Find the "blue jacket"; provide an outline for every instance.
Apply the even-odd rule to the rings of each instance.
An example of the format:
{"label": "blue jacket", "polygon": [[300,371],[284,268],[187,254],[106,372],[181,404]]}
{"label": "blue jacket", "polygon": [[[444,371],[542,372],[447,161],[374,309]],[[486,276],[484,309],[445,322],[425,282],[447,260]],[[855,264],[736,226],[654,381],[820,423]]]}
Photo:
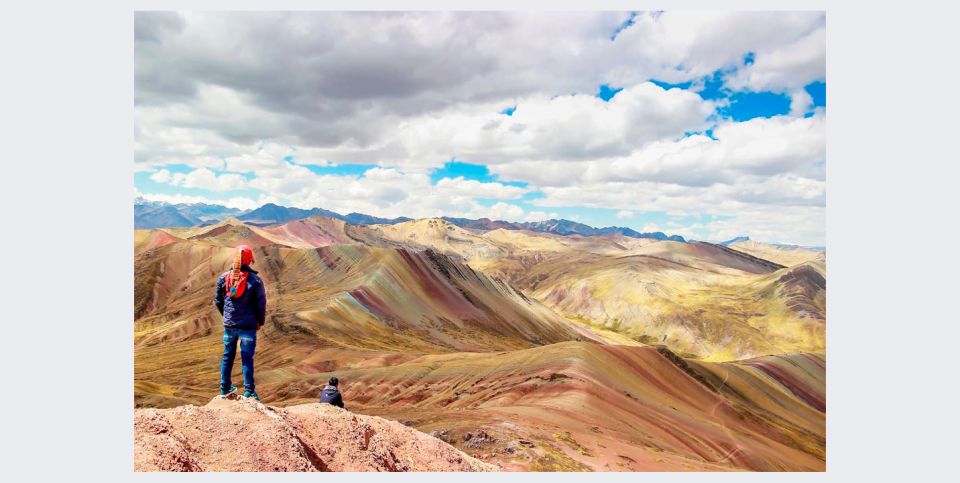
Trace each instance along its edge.
{"label": "blue jacket", "polygon": [[257,272],[247,266],[243,266],[241,270],[248,273],[246,285],[244,292],[239,298],[231,298],[226,294],[225,279],[229,272],[225,272],[218,278],[214,304],[223,316],[223,323],[225,327],[249,330],[257,330],[264,324],[266,312],[266,291],[262,280],[258,277]]}
{"label": "blue jacket", "polygon": [[342,400],[342,397],[337,387],[327,385],[322,389],[320,397],[320,403],[326,403],[343,408],[344,408],[344,404]]}

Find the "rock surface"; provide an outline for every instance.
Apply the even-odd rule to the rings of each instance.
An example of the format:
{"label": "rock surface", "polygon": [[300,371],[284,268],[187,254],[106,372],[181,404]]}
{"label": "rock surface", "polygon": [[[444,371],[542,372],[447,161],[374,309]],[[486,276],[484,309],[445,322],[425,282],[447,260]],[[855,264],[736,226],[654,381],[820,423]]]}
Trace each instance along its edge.
{"label": "rock surface", "polygon": [[136,409],[134,423],[134,471],[498,471],[498,467],[472,458],[444,442],[394,421],[372,416],[359,415],[330,405],[314,403],[275,409],[253,400],[241,400],[234,395],[228,398],[217,397],[205,406],[184,406],[168,409]]}

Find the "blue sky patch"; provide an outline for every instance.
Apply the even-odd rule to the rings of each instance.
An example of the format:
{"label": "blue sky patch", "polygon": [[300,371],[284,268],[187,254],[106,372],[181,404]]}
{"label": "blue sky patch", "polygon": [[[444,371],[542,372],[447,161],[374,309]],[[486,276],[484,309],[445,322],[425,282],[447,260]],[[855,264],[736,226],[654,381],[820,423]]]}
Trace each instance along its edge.
{"label": "blue sky patch", "polygon": [[[678,83],[672,83],[650,78],[651,82],[665,89],[678,88],[690,90],[699,90],[698,94],[705,100],[728,100],[727,105],[718,108],[717,112],[719,116],[741,122],[760,117],[768,118],[773,116],[789,114],[790,110],[790,96],[784,93],[769,92],[733,91],[725,86],[725,78],[738,70],[734,68],[717,70],[712,74],[696,81],[690,81]],[[822,81],[816,81],[804,87],[813,100],[813,108],[825,107],[826,101],[826,84]],[[753,63],[755,57],[753,53],[748,53],[743,60],[744,65],[749,65]],[[810,117],[814,113],[808,112],[805,116]],[[688,135],[697,133],[684,133]],[[712,132],[706,135],[712,136]]]}
{"label": "blue sky patch", "polygon": [[319,175],[331,175],[348,176],[361,177],[366,171],[378,166],[375,164],[354,164],[349,163],[345,164],[339,164],[332,166],[323,166],[307,164],[300,165]]}
{"label": "blue sky patch", "polygon": [[[192,167],[184,164],[168,164],[159,169],[165,169],[172,173],[183,173],[185,174],[190,172],[197,168]],[[215,168],[211,170],[217,171]]]}
{"label": "blue sky patch", "polygon": [[508,107],[499,112],[500,113],[511,117],[516,110],[517,106],[515,104],[514,106]]}
{"label": "blue sky patch", "polygon": [[595,96],[607,102],[615,96],[619,92],[623,90],[623,88],[616,88],[612,87],[607,84],[603,84],[599,86],[598,92]]}
{"label": "blue sky patch", "polygon": [[485,183],[496,182],[506,185],[521,187],[527,187],[528,183],[516,181],[505,181],[499,180],[497,175],[492,175],[486,165],[474,164],[453,160],[444,164],[443,167],[434,169],[431,175],[431,184],[435,185],[440,180],[444,178],[454,178],[461,177],[468,180],[474,180]]}
{"label": "blue sky patch", "polygon": [[702,87],[699,92],[700,96],[705,100],[715,100],[725,98],[729,96],[731,92],[728,88],[724,87],[724,79],[725,73],[718,70],[711,75],[704,78]]}
{"label": "blue sky patch", "polygon": [[736,92],[729,97],[729,105],[718,108],[718,113],[735,121],[740,122],[759,117],[767,118],[778,115],[788,114],[790,110],[790,97],[784,94],[768,92]]}
{"label": "blue sky patch", "polygon": [[443,167],[434,169],[431,175],[431,184],[436,184],[440,179],[461,177],[482,182],[491,182],[495,181],[495,177],[491,175],[488,168],[484,165],[473,164],[454,160],[445,163]]}
{"label": "blue sky patch", "polygon": [[700,131],[689,131],[685,132],[683,137],[688,137],[696,135],[701,135],[706,136],[714,140],[717,140],[713,133],[713,128]]}
{"label": "blue sky patch", "polygon": [[826,107],[826,84],[822,81],[817,81],[807,85],[804,88],[813,100],[813,107]]}
{"label": "blue sky patch", "polygon": [[532,201],[538,199],[544,198],[547,196],[543,192],[539,191],[529,191],[523,195],[520,199],[526,202]]}
{"label": "blue sky patch", "polygon": [[692,81],[690,81],[679,83],[670,83],[654,79],[650,79],[650,82],[664,89],[664,90],[668,90],[673,88],[688,89],[693,85]]}

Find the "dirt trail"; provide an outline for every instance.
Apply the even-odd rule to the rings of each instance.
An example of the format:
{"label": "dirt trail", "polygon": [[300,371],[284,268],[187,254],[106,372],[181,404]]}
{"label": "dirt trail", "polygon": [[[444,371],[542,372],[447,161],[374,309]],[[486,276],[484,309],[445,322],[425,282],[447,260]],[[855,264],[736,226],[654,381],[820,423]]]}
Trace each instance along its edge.
{"label": "dirt trail", "polygon": [[169,409],[136,409],[134,424],[134,471],[498,471],[498,467],[472,458],[444,442],[394,421],[372,416],[358,415],[329,405],[314,403],[282,408],[271,407],[252,400],[242,400],[234,396],[230,398],[215,398],[205,406],[185,406]]}

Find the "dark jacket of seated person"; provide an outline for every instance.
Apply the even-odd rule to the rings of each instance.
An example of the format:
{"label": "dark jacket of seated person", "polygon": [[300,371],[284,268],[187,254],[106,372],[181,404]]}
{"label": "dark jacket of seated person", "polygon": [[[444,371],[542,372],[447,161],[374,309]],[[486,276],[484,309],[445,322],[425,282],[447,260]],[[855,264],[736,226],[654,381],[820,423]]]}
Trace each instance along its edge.
{"label": "dark jacket of seated person", "polygon": [[342,397],[337,387],[339,381],[335,378],[331,378],[330,383],[322,389],[319,402],[321,403],[325,403],[340,407],[345,409]]}

